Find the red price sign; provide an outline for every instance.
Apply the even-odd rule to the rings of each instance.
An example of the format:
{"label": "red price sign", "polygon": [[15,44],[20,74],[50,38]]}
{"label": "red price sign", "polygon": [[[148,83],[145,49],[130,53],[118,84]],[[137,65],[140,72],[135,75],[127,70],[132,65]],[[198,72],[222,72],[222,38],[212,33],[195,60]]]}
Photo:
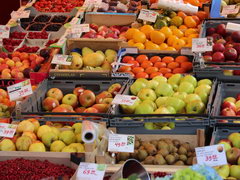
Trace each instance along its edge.
{"label": "red price sign", "polygon": [[138,19],[145,20],[143,21],[155,22],[157,18],[158,14],[157,12],[145,9],[142,9],[140,12],[139,17],[138,15]]}
{"label": "red price sign", "polygon": [[10,124],[4,123],[0,123],[0,137],[7,137],[12,138],[14,135],[16,131],[17,125]]}
{"label": "red price sign", "polygon": [[119,142],[114,144],[116,145],[114,146],[118,147],[122,147],[126,146],[126,143],[124,142]]}
{"label": "red price sign", "polygon": [[106,165],[102,164],[87,163],[81,162],[77,171],[77,179],[86,180],[102,180],[104,176],[106,168]]}
{"label": "red price sign", "polygon": [[206,161],[217,161],[218,160],[217,155],[207,155],[206,158],[205,162]]}

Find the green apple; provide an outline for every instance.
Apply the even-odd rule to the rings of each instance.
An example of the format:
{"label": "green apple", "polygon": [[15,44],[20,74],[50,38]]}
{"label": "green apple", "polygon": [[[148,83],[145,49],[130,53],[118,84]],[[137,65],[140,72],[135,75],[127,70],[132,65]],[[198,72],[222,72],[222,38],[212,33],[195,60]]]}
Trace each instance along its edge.
{"label": "green apple", "polygon": [[153,80],[149,80],[146,85],[146,88],[149,88],[155,90],[159,84],[159,82],[155,80],[151,79]]}
{"label": "green apple", "polygon": [[146,100],[145,100],[141,103],[146,103],[150,104],[153,108],[155,111],[157,108],[157,106],[154,102],[154,101],[148,99]]}
{"label": "green apple", "polygon": [[133,114],[136,108],[141,102],[142,101],[138,98],[134,103],[134,104],[130,106],[128,105],[120,105],[121,108],[124,114]]}
{"label": "green apple", "polygon": [[176,128],[175,127],[175,123],[173,122],[171,122],[167,125],[172,129]]}
{"label": "green apple", "polygon": [[72,107],[76,107],[78,103],[78,97],[74,94],[67,94],[63,97],[62,101],[62,105],[63,104],[71,105]]}
{"label": "green apple", "polygon": [[153,90],[149,88],[144,88],[140,90],[137,95],[139,99],[143,101],[148,99],[149,100],[155,101],[157,98],[156,94],[155,94],[154,90]]}
{"label": "green apple", "polygon": [[84,146],[80,143],[73,143],[68,146],[71,147],[76,148],[78,153],[86,152],[85,151]]}
{"label": "green apple", "polygon": [[195,100],[190,102],[189,102],[186,107],[186,113],[189,114],[199,114],[204,113],[205,109],[205,107],[204,103],[200,100]]}
{"label": "green apple", "polygon": [[81,133],[82,131],[82,123],[75,123],[72,127],[73,129],[75,134]]}
{"label": "green apple", "polygon": [[177,113],[179,113],[183,110],[185,106],[185,102],[182,100],[178,98],[174,97],[168,97],[165,104],[167,106],[171,106],[175,109]]}
{"label": "green apple", "polygon": [[205,92],[209,95],[211,91],[211,86],[210,86],[206,84],[203,84],[199,86],[193,91],[197,94],[201,92]]}
{"label": "green apple", "polygon": [[214,167],[219,175],[222,177],[220,178],[227,179],[228,175],[229,177],[230,171],[230,167],[227,163],[227,165],[218,166]]}
{"label": "green apple", "polygon": [[75,134],[71,131],[69,130],[65,130],[67,131],[62,131],[59,136],[59,140],[61,140],[67,145],[68,145],[75,142],[76,140]]}
{"label": "green apple", "polygon": [[223,100],[224,103],[225,101],[228,102],[236,103],[236,99],[233,97],[228,97]]}
{"label": "green apple", "polygon": [[169,83],[172,87],[175,92],[177,91],[178,87],[178,85],[177,84],[173,84]]}
{"label": "green apple", "polygon": [[235,178],[240,179],[240,165],[232,165],[230,168],[230,176]]}
{"label": "green apple", "polygon": [[171,114],[171,112],[165,107],[159,107],[158,109],[154,111],[154,114]]}
{"label": "green apple", "polygon": [[173,97],[179,98],[180,99],[185,100],[186,96],[187,98],[187,93],[185,92],[175,92],[173,95]]}
{"label": "green apple", "polygon": [[11,139],[3,139],[0,143],[0,151],[16,151],[16,149],[15,145]]}
{"label": "green apple", "polygon": [[163,76],[156,76],[152,79],[158,81],[159,83],[166,82],[167,82],[167,78]]}
{"label": "green apple", "polygon": [[62,150],[61,152],[69,152],[76,153],[77,151],[77,149],[73,147],[67,146],[65,146]]}
{"label": "green apple", "polygon": [[207,104],[208,100],[208,94],[205,92],[199,92],[196,94],[198,94],[204,104]]}
{"label": "green apple", "polygon": [[146,103],[143,103],[139,104],[136,108],[134,113],[137,114],[152,114],[153,112],[154,111],[152,106],[151,105],[151,104]]}
{"label": "green apple", "polygon": [[154,124],[151,122],[147,122],[149,123],[144,123],[144,125],[145,129],[152,130],[154,129]]}
{"label": "green apple", "polygon": [[39,141],[36,142],[30,145],[29,150],[31,152],[46,152],[46,149],[43,143]]}
{"label": "green apple", "polygon": [[169,110],[170,114],[176,114],[176,111],[174,107],[170,106],[166,106],[167,109]]}
{"label": "green apple", "polygon": [[188,103],[195,100],[200,100],[201,102],[201,97],[200,99],[199,95],[195,94],[188,94],[185,99],[184,101],[186,102],[184,103]]}
{"label": "green apple", "polygon": [[197,85],[197,81],[195,77],[191,75],[187,75],[185,76],[181,79],[181,83],[184,82],[188,82],[191,83],[195,88]]}
{"label": "green apple", "polygon": [[148,80],[144,78],[139,78],[134,82],[142,82],[146,84],[148,83]]}
{"label": "green apple", "polygon": [[30,146],[32,143],[32,139],[28,136],[24,136],[17,138],[16,145],[17,150],[20,151],[28,151]]}
{"label": "green apple", "polygon": [[45,146],[50,147],[52,142],[58,140],[58,135],[53,132],[48,132],[50,133],[43,134],[42,138],[41,139]]}
{"label": "green apple", "polygon": [[231,142],[235,139],[239,138],[240,137],[240,133],[234,132],[236,133],[232,133],[228,136],[228,140],[232,141]]}
{"label": "green apple", "polygon": [[135,95],[139,94],[138,93],[141,89],[146,87],[146,83],[145,83],[141,81],[136,81],[130,86],[130,90],[131,94]]}
{"label": "green apple", "polygon": [[236,109],[239,109],[240,107],[240,100],[239,100],[234,104],[236,105]]}
{"label": "green apple", "polygon": [[197,84],[197,86],[199,86],[203,84],[206,84],[212,86],[212,81],[208,79],[201,79],[203,80],[199,80]]}
{"label": "green apple", "polygon": [[155,91],[155,92],[158,97],[161,96],[172,96],[174,92],[171,85],[167,83],[163,82],[158,85],[156,90]]}
{"label": "green apple", "polygon": [[163,130],[171,130],[171,128],[167,126],[164,126],[160,129]]}
{"label": "green apple", "polygon": [[50,149],[50,151],[55,152],[61,152],[64,147],[66,146],[62,141],[58,140],[56,141],[55,141],[51,144]]}
{"label": "green apple", "polygon": [[190,94],[194,92],[194,87],[191,83],[187,82],[181,82],[179,86],[177,91],[180,92],[187,92],[185,93]]}
{"label": "green apple", "polygon": [[233,147],[235,147],[240,148],[240,136],[235,136],[237,137],[233,138],[231,142],[232,142]]}
{"label": "green apple", "polygon": [[165,103],[168,97],[158,97],[156,101],[155,102],[155,103],[157,106],[158,107],[165,105]]}
{"label": "green apple", "polygon": [[179,85],[182,78],[182,75],[180,74],[176,74],[172,75],[168,80],[169,85],[170,84],[174,84]]}
{"label": "green apple", "polygon": [[223,141],[221,141],[217,144],[221,144],[224,145],[224,148],[226,152],[230,149],[231,149],[231,147],[230,143]]}

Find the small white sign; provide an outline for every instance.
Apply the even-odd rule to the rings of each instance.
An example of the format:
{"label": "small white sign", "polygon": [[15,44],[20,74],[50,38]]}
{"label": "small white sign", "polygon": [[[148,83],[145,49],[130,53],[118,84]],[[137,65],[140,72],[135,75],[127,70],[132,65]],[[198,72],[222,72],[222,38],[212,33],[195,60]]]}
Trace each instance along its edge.
{"label": "small white sign", "polygon": [[70,22],[69,24],[73,25],[77,24],[77,23],[79,20],[79,18],[74,17]]}
{"label": "small white sign", "polygon": [[75,34],[80,34],[84,32],[89,32],[90,30],[89,24],[77,24],[73,25],[72,29],[72,33],[74,34],[77,33]]}
{"label": "small white sign", "polygon": [[230,23],[227,23],[226,27],[226,31],[229,32],[240,31],[240,24],[232,23],[228,22]]}
{"label": "small white sign", "polygon": [[192,41],[192,52],[199,52],[212,51],[213,41],[212,37],[207,37],[209,38],[193,38]]}
{"label": "small white sign", "polygon": [[139,17],[138,15],[138,19],[140,19],[146,21],[153,22],[154,24],[157,18],[158,14],[157,12],[145,9],[142,9],[140,12]]}
{"label": "small white sign", "polygon": [[0,25],[0,39],[7,38],[9,38],[10,31],[10,27],[4,25]]}
{"label": "small white sign", "polygon": [[116,104],[129,105],[129,106],[133,105],[138,98],[137,96],[123,95],[117,94],[114,98],[112,102],[112,104]]}
{"label": "small white sign", "polygon": [[12,138],[14,135],[16,131],[17,127],[17,126],[16,124],[0,123],[0,137],[5,137]]}
{"label": "small white sign", "polygon": [[219,166],[227,164],[226,155],[225,148],[224,150],[224,145],[220,144],[216,145],[201,147],[195,148],[197,160],[197,163],[201,165],[205,165],[213,167],[214,166]]}
{"label": "small white sign", "polygon": [[72,59],[73,57],[69,55],[65,55],[58,54],[54,55],[54,56],[51,63],[52,64],[67,65],[71,65],[72,61]]}
{"label": "small white sign", "polygon": [[114,72],[116,73],[112,73],[112,77],[119,77],[132,78],[131,74],[122,72]]}
{"label": "small white sign", "polygon": [[223,6],[222,12],[221,13],[222,15],[235,14],[239,12],[239,6],[233,5],[229,5],[227,6]]}
{"label": "small white sign", "polygon": [[103,179],[105,174],[106,166],[105,164],[99,164],[89,163],[81,162],[78,169],[77,174],[77,179],[82,180],[101,180]]}
{"label": "small white sign", "polygon": [[21,82],[7,87],[7,89],[10,99],[10,101],[15,101],[24,97],[31,95],[33,93],[32,90],[31,83],[29,79]]}
{"label": "small white sign", "polygon": [[134,152],[135,136],[133,135],[114,134],[109,134],[108,145],[108,151],[111,152],[127,152],[132,153]]}
{"label": "small white sign", "polygon": [[22,10],[18,11],[13,11],[11,14],[11,18],[14,19],[29,18],[30,14],[30,10]]}

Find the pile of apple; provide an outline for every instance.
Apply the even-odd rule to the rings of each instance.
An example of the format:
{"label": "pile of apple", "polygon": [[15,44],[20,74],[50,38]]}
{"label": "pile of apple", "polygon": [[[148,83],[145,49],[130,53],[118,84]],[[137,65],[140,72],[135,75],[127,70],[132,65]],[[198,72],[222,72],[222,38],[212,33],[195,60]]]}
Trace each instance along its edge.
{"label": "pile of apple", "polygon": [[[236,98],[232,97],[228,97],[224,99],[222,104],[221,107],[221,115],[224,116],[240,116],[240,94],[237,94]],[[224,121],[227,122],[227,120]]]}
{"label": "pile of apple", "polygon": [[110,86],[107,91],[103,91],[97,95],[92,91],[90,90],[85,89],[81,87],[76,87],[73,91],[73,93],[71,93],[63,95],[63,93],[60,89],[56,88],[53,88],[49,89],[46,95],[47,97],[43,100],[42,105],[44,110],[51,112],[66,112],[87,113],[106,113],[112,101],[114,96],[119,92],[122,86],[118,83],[115,83]]}
{"label": "pile of apple", "polygon": [[90,28],[90,31],[86,33],[83,34],[82,38],[90,38],[107,39],[121,39],[125,40],[124,33],[130,28],[127,26],[116,26],[116,25],[108,27],[104,25],[100,26],[97,26],[99,25],[92,23],[94,24],[89,24]]}
{"label": "pile of apple", "polygon": [[74,52],[72,52],[69,54],[73,57],[71,65],[67,66],[68,65],[63,65],[59,68],[64,69],[80,70],[106,71],[110,71],[111,69],[111,63],[113,63],[117,56],[117,52],[115,50],[109,49],[108,49],[104,52],[99,50],[97,51],[96,52],[91,49],[87,47],[84,47],[83,49],[82,47],[81,54],[78,50]]}
{"label": "pile of apple", "polygon": [[13,108],[15,107],[15,102],[10,101],[8,94],[4,89],[0,89],[0,117],[10,117],[10,111],[14,109]]}
{"label": "pile of apple", "polygon": [[237,133],[232,133],[229,135],[227,139],[224,139],[220,140],[218,144],[223,144],[226,152],[227,161],[229,164],[217,167],[216,168],[216,169],[220,176],[224,179],[240,179],[240,133],[235,132]]}
{"label": "pile of apple", "polygon": [[63,126],[62,124],[58,123],[53,124],[49,125],[41,125],[37,119],[28,119],[20,122],[17,128],[16,133],[13,138],[4,138],[0,143],[0,151],[19,151],[42,152],[48,151],[55,152],[85,152],[84,146],[82,143],[81,135],[82,125],[81,123],[76,123],[71,126]]}

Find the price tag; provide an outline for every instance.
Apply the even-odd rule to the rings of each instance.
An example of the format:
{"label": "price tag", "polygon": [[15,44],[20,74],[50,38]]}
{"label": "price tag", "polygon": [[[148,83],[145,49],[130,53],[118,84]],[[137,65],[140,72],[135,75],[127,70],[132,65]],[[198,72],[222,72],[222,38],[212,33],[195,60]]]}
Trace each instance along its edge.
{"label": "price tag", "polygon": [[158,14],[157,12],[145,9],[142,9],[140,12],[139,17],[138,15],[138,19],[140,19],[146,21],[153,22],[154,24],[157,18]]}
{"label": "price tag", "polygon": [[10,99],[10,101],[15,101],[19,99],[27,96],[32,94],[33,93],[32,90],[31,83],[29,79],[25,81],[23,81],[21,82],[7,87],[7,89]]}
{"label": "price tag", "polygon": [[5,137],[12,138],[14,135],[16,131],[17,127],[17,125],[13,124],[4,123],[0,123],[0,137]]}
{"label": "price tag", "polygon": [[124,95],[117,94],[114,98],[112,102],[112,104],[116,104],[129,105],[129,106],[133,105],[138,98],[139,97],[134,96]]}
{"label": "price tag", "polygon": [[226,31],[229,32],[240,31],[240,24],[232,23],[227,23],[226,27]]}
{"label": "price tag", "polygon": [[76,25],[79,20],[79,18],[74,17],[70,22],[69,24],[74,25],[75,23]]}
{"label": "price tag", "polygon": [[54,55],[54,56],[51,63],[52,64],[67,65],[71,65],[72,61],[72,59],[73,57],[69,55],[65,55],[58,54]]}
{"label": "price tag", "polygon": [[224,145],[220,144],[216,145],[201,147],[195,148],[197,160],[197,163],[201,165],[205,165],[213,167],[214,166],[219,166],[227,164],[226,155],[225,148],[224,150]]}
{"label": "price tag", "polygon": [[0,25],[0,39],[7,38],[9,38],[10,30],[10,28],[9,27],[4,25]]}
{"label": "price tag", "polygon": [[81,34],[83,32],[89,32],[90,30],[89,24],[77,24],[73,25],[72,29],[72,33],[75,34],[76,33],[77,34]]}
{"label": "price tag", "polygon": [[227,6],[223,6],[222,12],[221,13],[222,15],[235,14],[239,12],[239,6],[233,5],[229,5]]}
{"label": "price tag", "polygon": [[109,134],[108,149],[109,152],[127,152],[132,153],[134,152],[135,136],[133,135],[114,134]]}
{"label": "price tag", "polygon": [[105,174],[106,166],[105,164],[99,164],[89,163],[81,162],[78,169],[77,174],[77,179],[86,180],[101,180],[103,179]]}
{"label": "price tag", "polygon": [[209,38],[193,38],[192,41],[192,52],[199,52],[212,51],[213,40],[212,37],[207,37]]}
{"label": "price tag", "polygon": [[30,10],[22,10],[18,11],[13,11],[11,14],[11,18],[14,19],[29,18],[30,14]]}

